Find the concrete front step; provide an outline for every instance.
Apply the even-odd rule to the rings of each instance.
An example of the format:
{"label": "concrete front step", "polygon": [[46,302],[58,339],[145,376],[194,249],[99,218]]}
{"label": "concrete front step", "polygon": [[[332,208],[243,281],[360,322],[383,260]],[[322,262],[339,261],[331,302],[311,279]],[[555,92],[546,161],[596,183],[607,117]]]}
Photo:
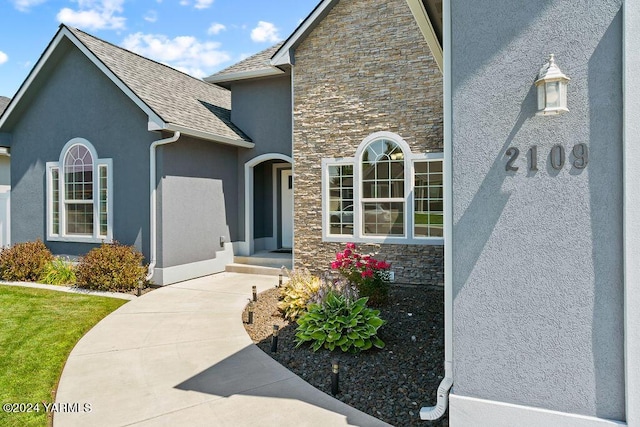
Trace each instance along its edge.
{"label": "concrete front step", "polygon": [[290,270],[292,269],[292,261],[291,256],[285,257],[270,254],[268,253],[263,255],[243,256],[234,256],[234,264],[245,264],[249,265],[256,266],[270,267],[279,269],[284,266],[286,268]]}
{"label": "concrete front step", "polygon": [[228,272],[251,274],[267,275],[274,276],[278,276],[282,271],[280,268],[264,266],[244,264],[242,263],[233,263],[225,265],[225,271]]}

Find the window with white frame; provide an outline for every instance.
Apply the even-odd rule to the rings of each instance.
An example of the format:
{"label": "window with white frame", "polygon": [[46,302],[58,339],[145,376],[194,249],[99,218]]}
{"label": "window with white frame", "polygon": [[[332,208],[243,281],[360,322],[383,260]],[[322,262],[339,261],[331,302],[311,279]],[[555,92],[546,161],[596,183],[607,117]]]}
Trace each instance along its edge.
{"label": "window with white frame", "polygon": [[322,159],[323,179],[323,240],[344,242],[349,241],[359,242],[422,243],[443,244],[443,187],[442,152],[413,154],[407,143],[398,135],[388,132],[377,132],[364,140],[357,149],[355,158]]}
{"label": "window with white frame", "polygon": [[47,162],[47,240],[90,242],[112,241],[112,208],[111,159],[99,159],[94,148],[86,139],[74,138],[64,146],[58,162]]}

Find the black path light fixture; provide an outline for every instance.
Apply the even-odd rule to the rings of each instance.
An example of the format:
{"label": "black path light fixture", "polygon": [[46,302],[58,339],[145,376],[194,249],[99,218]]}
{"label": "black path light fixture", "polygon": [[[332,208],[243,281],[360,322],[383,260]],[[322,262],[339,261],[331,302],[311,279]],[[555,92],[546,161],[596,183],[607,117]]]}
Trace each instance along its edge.
{"label": "black path light fixture", "polygon": [[564,112],[568,112],[567,103],[567,85],[570,79],[564,74],[556,64],[554,54],[550,54],[548,62],[539,70],[538,79],[534,82],[537,88],[538,108],[536,115],[558,115]]}

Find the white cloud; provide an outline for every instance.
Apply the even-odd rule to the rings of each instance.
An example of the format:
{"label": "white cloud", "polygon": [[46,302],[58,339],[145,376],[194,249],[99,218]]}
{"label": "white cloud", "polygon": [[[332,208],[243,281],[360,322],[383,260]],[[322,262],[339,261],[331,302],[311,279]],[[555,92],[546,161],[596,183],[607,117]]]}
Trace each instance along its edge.
{"label": "white cloud", "polygon": [[64,8],[60,10],[57,16],[58,21],[69,25],[91,30],[112,29],[124,29],[126,20],[125,16],[117,16],[123,12],[123,6],[124,0],[77,0],[78,6],[78,10],[73,10],[69,8]]}
{"label": "white cloud", "polygon": [[171,39],[163,35],[145,34],[139,32],[126,37],[122,44],[123,47],[139,54],[163,63],[196,77],[201,78],[207,76],[213,68],[231,59],[228,53],[220,50],[220,43],[214,42],[201,42],[191,36],[181,36]]}
{"label": "white cloud", "polygon": [[[213,4],[214,0],[195,0],[194,8],[199,9],[204,9],[208,8]],[[191,0],[180,0],[179,4],[182,6],[187,6],[191,5]]]}
{"label": "white cloud", "polygon": [[277,42],[281,39],[278,28],[272,23],[263,21],[259,21],[258,26],[251,31],[251,39],[255,42],[268,42],[273,43]]}
{"label": "white cloud", "polygon": [[156,11],[154,10],[149,10],[143,17],[144,20],[152,23],[156,22],[158,18],[158,15]]}
{"label": "white cloud", "polygon": [[208,34],[212,35],[216,35],[220,33],[222,31],[226,30],[226,26],[220,23],[212,23],[207,32]]}
{"label": "white cloud", "polygon": [[4,52],[0,51],[0,66],[8,61],[8,56]]}
{"label": "white cloud", "polygon": [[15,8],[20,11],[25,12],[29,11],[30,8],[36,6],[45,2],[47,0],[11,0]]}
{"label": "white cloud", "polygon": [[197,9],[204,9],[208,8],[213,4],[214,0],[196,0],[196,4],[193,6]]}

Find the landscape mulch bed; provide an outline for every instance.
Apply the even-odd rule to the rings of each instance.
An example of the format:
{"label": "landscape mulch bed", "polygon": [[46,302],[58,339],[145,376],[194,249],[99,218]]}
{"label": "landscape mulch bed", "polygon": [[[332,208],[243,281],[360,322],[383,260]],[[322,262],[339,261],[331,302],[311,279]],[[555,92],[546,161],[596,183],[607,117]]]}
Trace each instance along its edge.
{"label": "landscape mulch bed", "polygon": [[[335,397],[347,404],[393,425],[400,426],[448,426],[447,416],[433,422],[420,420],[419,411],[422,406],[434,406],[436,402],[436,392],[444,373],[444,322],[443,289],[429,287],[393,285],[390,292],[390,302],[381,309],[381,316],[387,323],[380,328],[378,335],[386,344],[384,349],[374,349],[358,354],[352,354],[322,349],[314,353],[307,344],[295,349],[295,332],[296,324],[287,322],[278,310],[279,289],[275,288],[259,294],[258,301],[254,304],[253,324],[247,324],[248,316],[247,308],[243,314],[243,321],[248,334],[261,349],[281,364],[312,385],[331,395],[331,363],[336,359],[340,365],[339,378],[340,391]],[[279,332],[277,352],[271,353],[271,339],[274,325],[279,325]]]}

